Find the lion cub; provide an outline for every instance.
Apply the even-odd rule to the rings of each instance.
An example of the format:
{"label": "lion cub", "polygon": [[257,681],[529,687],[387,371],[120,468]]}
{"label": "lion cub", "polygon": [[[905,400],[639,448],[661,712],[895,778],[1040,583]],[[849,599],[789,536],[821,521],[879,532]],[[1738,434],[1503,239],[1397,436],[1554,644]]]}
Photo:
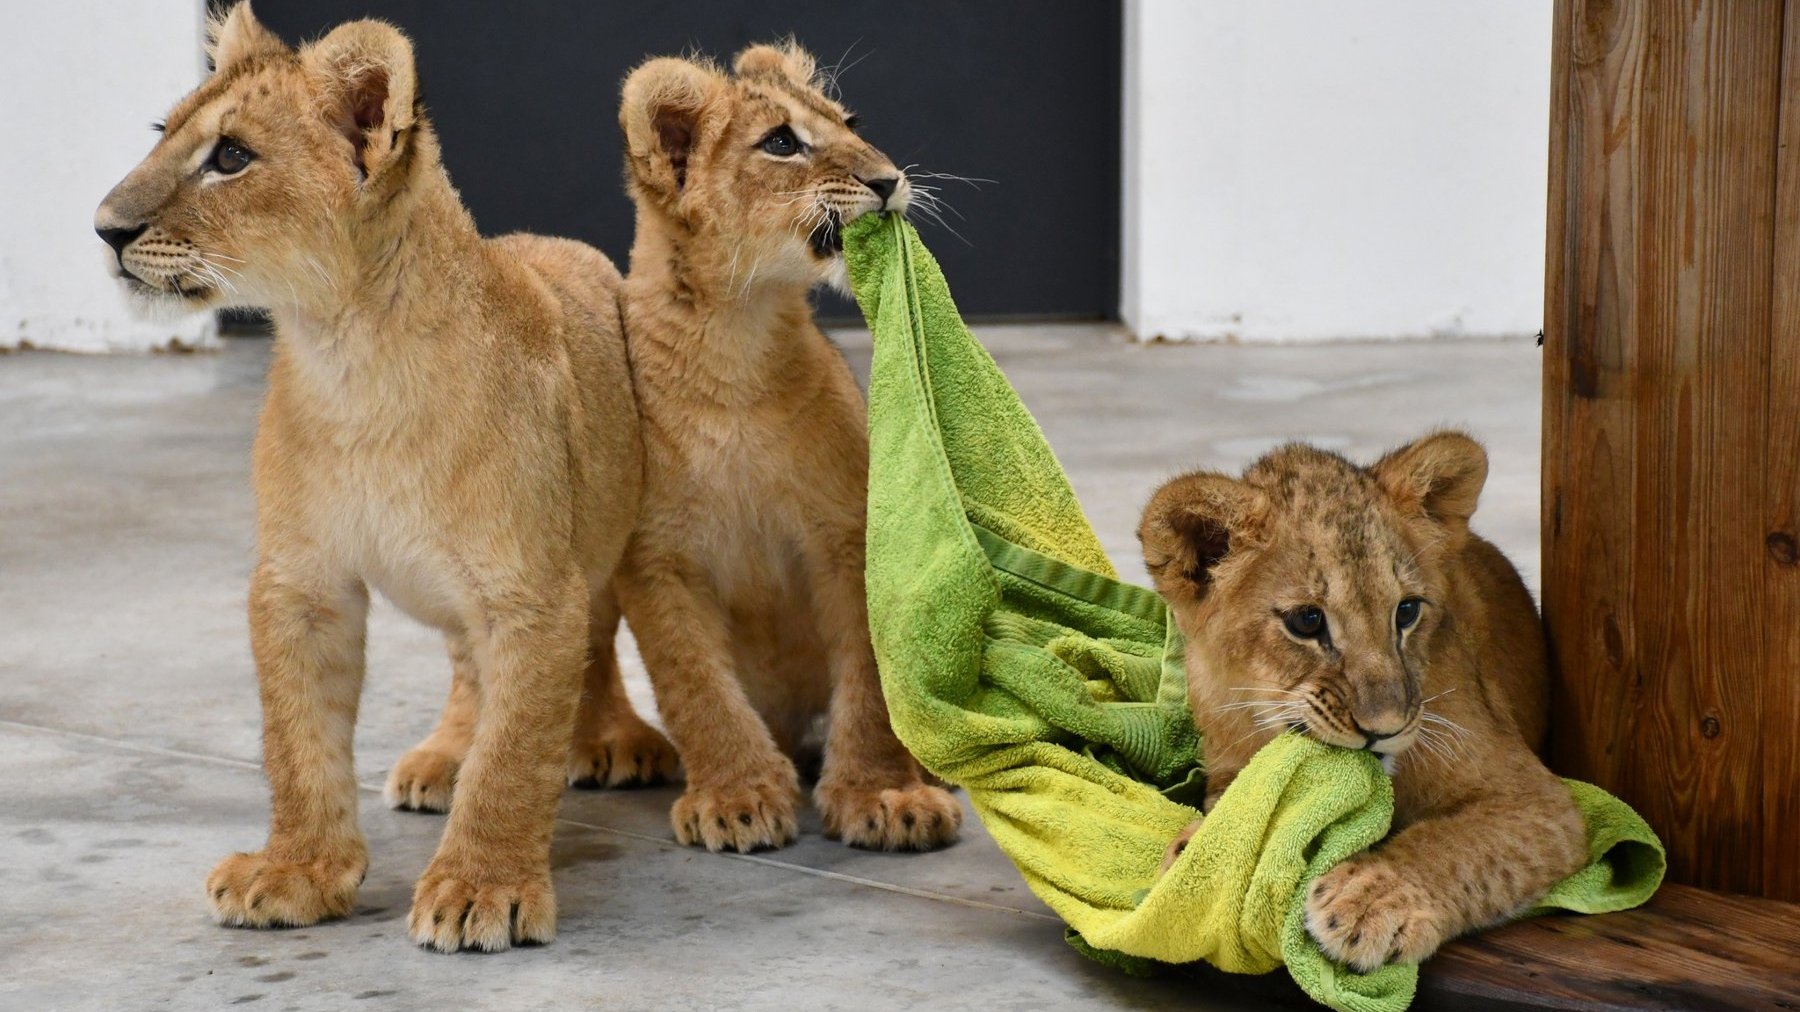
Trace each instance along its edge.
{"label": "lion cub", "polygon": [[744,49],[729,75],[707,63],[663,57],[638,66],[624,84],[620,116],[638,225],[622,302],[647,447],[644,511],[619,577],[620,601],[643,653],[661,712],[687,772],[687,790],[672,809],[673,830],[682,842],[743,851],[789,843],[795,836],[796,769],[790,757],[817,717],[829,711],[823,766],[815,794],[827,834],[864,848],[927,850],[955,839],[961,810],[950,794],[926,781],[891,729],[869,637],[863,576],[868,448],[864,402],[848,367],[812,321],[807,293],[819,282],[845,278],[839,229],[860,214],[905,211],[911,187],[901,171],[855,133],[855,118],[818,88],[812,57],[790,45]]}
{"label": "lion cub", "polygon": [[[1401,448],[1366,469],[1312,446],[1290,445],[1267,454],[1237,479],[1214,473],[1185,474],[1158,489],[1138,530],[1148,568],[1186,637],[1190,702],[1205,742],[1209,808],[1257,749],[1287,728],[1333,745],[1374,751],[1393,775],[1396,803],[1393,831],[1385,843],[1319,877],[1306,900],[1306,925],[1326,953],[1362,971],[1390,962],[1418,962],[1455,935],[1505,919],[1536,900],[1586,861],[1585,826],[1567,790],[1536,756],[1547,730],[1548,682],[1545,641],[1530,595],[1508,559],[1468,527],[1488,471],[1484,449],[1462,433],[1442,432]],[[1171,847],[1172,858],[1196,828],[1191,826]]]}
{"label": "lion cub", "polygon": [[384,22],[354,22],[295,52],[260,25],[244,2],[212,26],[213,75],[171,110],[158,145],[101,204],[96,227],[116,253],[121,279],[145,300],[196,308],[230,305],[270,307],[278,336],[252,459],[259,535],[248,608],[264,718],[264,763],[273,795],[266,848],[224,858],[206,884],[218,920],[244,926],[304,925],[349,913],[367,865],[352,758],[370,587],[448,635],[460,683],[479,693],[483,707],[441,844],[414,892],[410,936],[441,951],[550,940],[556,927],[548,851],[591,634],[612,634],[605,593],[639,510],[643,453],[616,299],[620,276],[601,254],[576,242],[519,235],[484,241],[440,166],[436,138],[419,105],[410,42]]}

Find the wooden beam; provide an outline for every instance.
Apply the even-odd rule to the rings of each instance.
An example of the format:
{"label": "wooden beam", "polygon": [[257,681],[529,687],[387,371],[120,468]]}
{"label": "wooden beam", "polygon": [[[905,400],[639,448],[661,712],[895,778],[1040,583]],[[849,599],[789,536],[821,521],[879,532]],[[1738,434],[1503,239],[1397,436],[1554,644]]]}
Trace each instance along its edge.
{"label": "wooden beam", "polygon": [[1551,754],[1558,771],[1611,789],[1642,812],[1668,844],[1671,880],[1729,891],[1800,900],[1800,622],[1800,570],[1781,559],[1793,531],[1800,327],[1796,155],[1781,149],[1781,133],[1800,130],[1796,114],[1794,20],[1779,0],[1560,0],[1556,10],[1545,331],[1543,605],[1557,671]]}
{"label": "wooden beam", "polygon": [[[1556,914],[1517,922],[1449,943],[1423,965],[1413,1012],[1491,1012],[1552,1009],[1609,1012],[1764,1010],[1800,1009],[1800,905],[1717,893],[1669,884],[1641,909],[1596,916]],[[1192,992],[1224,1005],[1272,1009],[1317,1009],[1284,971],[1257,977],[1234,976],[1197,963],[1175,969],[1176,979]]]}
{"label": "wooden beam", "polygon": [[1800,906],[1666,885],[1649,904],[1635,910],[1600,916],[1554,915],[1522,921],[1450,944],[1424,965],[1415,1012],[1480,1012],[1503,1009],[1616,1010],[1680,1009],[1695,1010],[1800,1008]]}
{"label": "wooden beam", "polygon": [[1764,695],[1761,732],[1766,742],[1766,783],[1762,818],[1763,878],[1769,894],[1800,900],[1800,780],[1800,395],[1800,258],[1800,1],[1786,4],[1774,241],[1772,352],[1768,379],[1769,443],[1764,481],[1768,532],[1764,538],[1765,617],[1761,683]]}

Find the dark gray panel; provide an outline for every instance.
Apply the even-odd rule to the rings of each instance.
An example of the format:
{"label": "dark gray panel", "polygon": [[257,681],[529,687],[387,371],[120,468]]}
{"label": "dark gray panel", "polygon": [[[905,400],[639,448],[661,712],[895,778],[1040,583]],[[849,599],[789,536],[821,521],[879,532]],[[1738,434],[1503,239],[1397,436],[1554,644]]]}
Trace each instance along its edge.
{"label": "dark gray panel", "polygon": [[[696,49],[726,59],[742,45],[793,34],[827,65],[849,52],[842,83],[845,99],[863,118],[862,133],[900,164],[994,180],[977,190],[951,183],[943,194],[964,217],[948,219],[968,242],[927,224],[920,225],[969,315],[1112,318],[1117,306],[1121,16],[1119,0],[922,0],[898,3],[867,0],[690,0],[668,4],[550,0],[453,4],[424,0],[256,0],[257,15],[290,41],[318,36],[340,21],[375,15],[397,23],[415,39],[424,98],[440,133],[449,171],[487,234],[521,229],[591,241],[624,266],[632,231],[632,209],[623,192],[616,106],[619,81],[642,58]],[[855,315],[833,296],[820,308],[829,315]]]}

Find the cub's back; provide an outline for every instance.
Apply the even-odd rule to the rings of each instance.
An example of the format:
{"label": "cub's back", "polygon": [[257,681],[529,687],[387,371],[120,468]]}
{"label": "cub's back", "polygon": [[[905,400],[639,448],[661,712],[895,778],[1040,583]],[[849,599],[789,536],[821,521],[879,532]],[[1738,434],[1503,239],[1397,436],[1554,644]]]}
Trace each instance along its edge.
{"label": "cub's back", "polygon": [[[501,300],[524,299],[515,309],[522,322],[535,319],[518,338],[523,342],[557,340],[568,359],[574,389],[569,396],[582,415],[574,426],[572,456],[579,483],[591,501],[619,515],[589,517],[601,530],[634,525],[642,487],[642,444],[637,405],[624,338],[619,300],[624,279],[613,263],[596,248],[572,239],[514,233],[485,241],[497,271],[521,284],[499,286]],[[517,294],[521,289],[550,296],[552,304],[546,307],[530,296]]]}
{"label": "cub's back", "polygon": [[1463,599],[1457,613],[1470,616],[1464,631],[1477,666],[1476,675],[1496,690],[1487,696],[1509,701],[1513,717],[1525,741],[1535,751],[1542,752],[1547,729],[1549,701],[1548,655],[1545,636],[1537,608],[1518,570],[1498,548],[1485,539],[1471,533],[1462,552],[1456,576]]}

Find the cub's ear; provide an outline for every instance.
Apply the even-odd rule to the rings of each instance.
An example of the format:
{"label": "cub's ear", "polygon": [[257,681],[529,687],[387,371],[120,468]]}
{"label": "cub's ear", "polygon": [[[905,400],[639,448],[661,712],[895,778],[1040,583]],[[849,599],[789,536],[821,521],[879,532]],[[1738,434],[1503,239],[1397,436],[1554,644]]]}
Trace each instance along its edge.
{"label": "cub's ear", "polygon": [[365,180],[373,179],[396,162],[408,131],[416,124],[416,71],[412,45],[396,27],[378,20],[364,20],[344,24],[302,51],[302,59],[316,87],[325,117],[350,145],[353,162]]}
{"label": "cub's ear", "polygon": [[227,11],[222,7],[209,10],[206,25],[206,53],[216,73],[255,55],[288,53],[286,45],[255,18],[249,0],[243,0]]}
{"label": "cub's ear", "polygon": [[619,121],[626,140],[628,166],[634,180],[653,194],[672,201],[686,185],[688,163],[706,119],[708,108],[724,79],[712,66],[680,58],[664,57],[650,60],[633,70],[623,84]]}
{"label": "cub's ear", "polygon": [[774,45],[763,44],[747,47],[736,56],[733,63],[733,73],[739,77],[753,77],[763,75],[780,75],[802,86],[811,86],[816,72],[816,62],[813,56],[794,40],[790,38]]}
{"label": "cub's ear", "polygon": [[1144,559],[1158,591],[1172,602],[1202,599],[1213,585],[1215,568],[1230,555],[1254,543],[1266,503],[1262,492],[1222,473],[1196,472],[1173,479],[1157,490],[1146,507],[1138,532]]}
{"label": "cub's ear", "polygon": [[1484,448],[1468,435],[1453,430],[1435,433],[1385,455],[1370,470],[1390,499],[1405,512],[1426,518],[1458,532],[1466,530],[1487,477],[1488,461]]}

